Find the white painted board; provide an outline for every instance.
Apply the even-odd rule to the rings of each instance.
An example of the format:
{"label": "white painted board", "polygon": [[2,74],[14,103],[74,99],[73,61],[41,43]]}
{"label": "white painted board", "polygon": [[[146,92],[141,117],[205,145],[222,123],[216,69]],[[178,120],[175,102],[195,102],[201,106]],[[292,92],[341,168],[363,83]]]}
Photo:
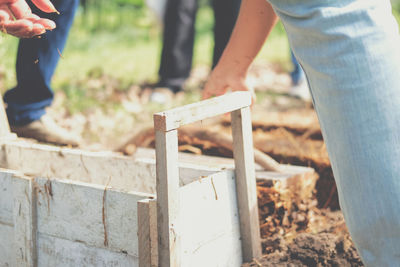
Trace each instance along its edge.
{"label": "white painted board", "polygon": [[13,201],[12,184],[12,180],[13,172],[4,169],[0,169],[0,223],[11,224],[13,223]]}
{"label": "white painted board", "polygon": [[[86,245],[91,247],[100,248],[112,251],[125,253],[136,258],[138,257],[137,216],[137,201],[153,196],[139,193],[116,191],[108,188],[105,193],[104,188],[105,187],[76,182],[51,180],[41,178],[36,180],[39,189],[37,205],[37,219],[38,231],[42,236],[45,235],[59,238]],[[103,206],[104,208],[104,221],[103,218]],[[53,248],[57,250],[62,248]]]}
{"label": "white painted board", "polygon": [[55,237],[39,234],[38,237],[38,249],[39,253],[38,260],[38,266],[43,267],[123,267],[138,267],[138,258],[122,252],[116,252],[101,248],[91,247],[79,242],[76,242]]}
{"label": "white painted board", "polygon": [[207,266],[230,267],[241,266],[242,262],[242,253],[240,235],[240,226],[237,206],[236,187],[233,171],[223,171],[199,180],[180,188],[180,212],[181,216],[180,227],[177,232],[181,239],[182,256],[181,260],[182,266],[201,267]]}
{"label": "white painted board", "polygon": [[8,225],[1,223],[0,224],[0,266],[3,267],[12,267],[16,266],[13,248],[14,234],[14,229],[13,225]]}
{"label": "white painted board", "polygon": [[5,168],[19,171],[30,176],[37,176],[49,178],[57,178],[66,179],[100,185],[106,185],[112,176],[109,186],[119,189],[133,190],[138,192],[151,193],[155,193],[155,164],[135,161],[133,157],[127,157],[111,152],[92,152],[75,149],[62,148],[48,145],[34,144],[22,141],[4,143],[2,152],[6,157],[6,162],[1,163]]}

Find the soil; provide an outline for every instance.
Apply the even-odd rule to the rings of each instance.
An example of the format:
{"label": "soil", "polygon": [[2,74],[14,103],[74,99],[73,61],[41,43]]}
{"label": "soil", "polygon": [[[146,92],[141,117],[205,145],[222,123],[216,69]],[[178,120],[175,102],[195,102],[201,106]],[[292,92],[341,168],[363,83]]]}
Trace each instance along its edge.
{"label": "soil", "polygon": [[295,267],[306,266],[338,266],[342,267],[353,266],[363,266],[354,247],[353,247],[350,239],[327,233],[315,234],[301,233],[292,242],[288,244],[279,237],[273,238],[269,238],[266,242],[280,248],[274,253],[268,254],[263,257],[252,262],[243,265],[244,267],[257,266]]}
{"label": "soil", "polygon": [[277,192],[271,184],[265,181],[258,181],[257,184],[260,224],[260,229],[262,241],[262,251],[264,256],[244,266],[359,266],[363,265],[352,242],[345,224],[343,216],[340,210],[333,211],[329,209],[319,209],[316,198],[302,199],[298,199],[292,194],[287,195]]}

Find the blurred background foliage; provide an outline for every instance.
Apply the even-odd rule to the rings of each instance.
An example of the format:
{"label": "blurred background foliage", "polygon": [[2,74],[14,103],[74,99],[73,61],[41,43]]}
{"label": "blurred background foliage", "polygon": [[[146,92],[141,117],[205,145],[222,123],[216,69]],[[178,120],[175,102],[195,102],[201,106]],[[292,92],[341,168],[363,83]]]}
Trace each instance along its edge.
{"label": "blurred background foliage", "polygon": [[[63,90],[70,100],[75,98],[77,102],[83,101],[86,87],[85,78],[93,76],[110,76],[118,80],[120,89],[123,90],[133,84],[156,81],[161,49],[161,38],[162,26],[153,12],[147,8],[145,0],[81,0],[81,5],[79,9],[65,50],[54,77],[53,86],[55,90]],[[213,14],[210,4],[210,0],[200,0],[196,26],[196,37],[194,61],[194,66],[204,65],[209,66],[211,62],[213,43],[212,31],[213,27]],[[280,64],[284,70],[290,70],[290,61],[288,41],[283,26],[279,23],[270,36],[255,63],[270,62]],[[4,92],[8,88],[15,86],[15,63],[18,39],[0,34],[0,91]],[[393,4],[395,17],[400,19],[400,1],[394,0]]]}

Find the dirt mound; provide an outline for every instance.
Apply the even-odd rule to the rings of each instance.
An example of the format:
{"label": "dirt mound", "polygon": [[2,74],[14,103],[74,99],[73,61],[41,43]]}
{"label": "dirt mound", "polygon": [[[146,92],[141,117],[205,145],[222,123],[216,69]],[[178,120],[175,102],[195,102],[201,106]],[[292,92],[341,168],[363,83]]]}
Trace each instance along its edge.
{"label": "dirt mound", "polygon": [[294,266],[298,267],[301,266],[339,266],[343,267],[350,266],[364,266],[361,261],[351,241],[348,237],[339,237],[336,235],[328,233],[312,234],[305,233],[303,234],[299,234],[290,244],[286,244],[282,238],[272,238],[267,241],[272,243],[281,249],[273,253],[265,255],[263,258],[256,260],[254,262],[242,265],[245,267],[262,266]]}

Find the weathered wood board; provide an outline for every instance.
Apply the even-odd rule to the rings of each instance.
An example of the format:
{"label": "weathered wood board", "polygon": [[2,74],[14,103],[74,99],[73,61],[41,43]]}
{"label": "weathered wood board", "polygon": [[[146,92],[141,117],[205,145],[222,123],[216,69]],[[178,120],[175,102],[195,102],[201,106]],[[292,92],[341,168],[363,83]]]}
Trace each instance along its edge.
{"label": "weathered wood board", "polygon": [[181,266],[201,267],[206,266],[241,266],[242,262],[242,253],[239,214],[237,204],[235,177],[233,171],[223,171],[184,186],[179,189],[180,199],[180,228],[178,233],[181,239]]}
{"label": "weathered wood board", "polygon": [[[109,181],[109,186],[117,189],[130,190],[146,193],[154,194],[156,185],[155,153],[154,149],[139,148],[134,157],[129,157],[123,156],[117,153],[107,152],[93,152],[74,149],[63,148],[20,141],[4,143],[0,152],[0,167],[11,169],[33,176],[49,177],[73,180],[101,185],[106,185]],[[189,183],[201,176],[206,176],[217,171],[234,168],[234,163],[233,159],[207,156],[202,156],[185,153],[179,153],[180,184],[181,186]],[[261,167],[256,164],[256,177],[262,179],[273,179],[278,178],[283,179],[306,173],[313,172],[313,169],[309,168],[294,166],[282,165],[283,173],[269,172],[263,171]],[[108,180],[112,177],[111,181]]]}
{"label": "weathered wood board", "polygon": [[13,172],[4,169],[0,169],[0,224],[12,225],[13,223],[13,203],[12,182]]}
{"label": "weathered wood board", "polygon": [[3,267],[12,267],[16,266],[15,261],[16,257],[14,255],[13,243],[9,242],[14,240],[14,226],[12,225],[4,224],[0,222],[0,266]]}
{"label": "weathered wood board", "polygon": [[1,152],[6,157],[0,157],[0,159],[5,158],[4,162],[0,162],[0,166],[9,169],[17,170],[28,175],[50,178],[60,178],[101,185],[105,185],[109,182],[110,186],[115,188],[133,190],[145,193],[155,193],[155,164],[136,160],[132,157],[127,157],[111,152],[94,152],[37,144],[21,141],[3,143]]}
{"label": "weathered wood board", "polygon": [[76,241],[72,241],[60,238],[39,234],[38,239],[38,249],[39,253],[38,262],[38,266],[43,267],[107,267],[133,267],[138,266],[138,258],[122,252],[117,252],[102,248],[92,247]]}
{"label": "weathered wood board", "polygon": [[144,199],[153,198],[155,195],[133,192],[125,192],[102,186],[67,180],[52,180],[45,178],[32,178],[20,176],[15,172],[0,169],[0,212],[0,266],[138,266],[138,233],[137,202]]}
{"label": "weathered wood board", "polygon": [[184,125],[210,118],[237,110],[243,107],[250,106],[252,101],[250,92],[237,91],[221,96],[212,98],[184,106],[161,112],[154,114],[154,125],[155,130],[164,131],[168,131],[176,129]]}
{"label": "weathered wood board", "polygon": [[[137,216],[137,201],[154,196],[148,194],[116,191],[99,186],[69,181],[58,181],[39,178],[35,180],[38,186],[37,217],[38,233],[42,236],[53,237],[64,240],[69,240],[90,247],[104,249],[118,253],[125,254],[138,259]],[[71,247],[72,251],[77,247]],[[54,247],[55,251],[60,248]]]}

